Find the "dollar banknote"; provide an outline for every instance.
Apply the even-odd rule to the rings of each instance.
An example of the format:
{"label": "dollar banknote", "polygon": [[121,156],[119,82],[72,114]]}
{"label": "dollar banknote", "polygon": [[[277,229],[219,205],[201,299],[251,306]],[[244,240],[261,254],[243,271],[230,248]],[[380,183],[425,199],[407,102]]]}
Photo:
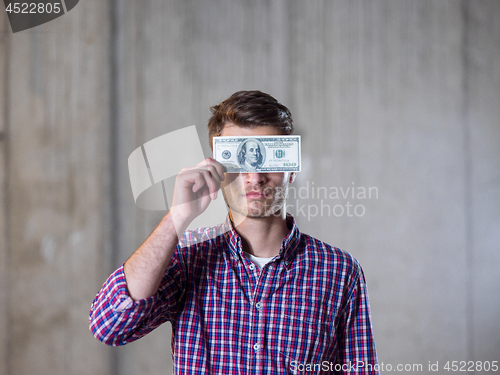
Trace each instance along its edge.
{"label": "dollar banknote", "polygon": [[223,165],[227,173],[235,173],[262,172],[260,173],[293,171],[297,172],[301,170],[301,137],[298,135],[290,135],[288,136],[251,136],[217,137],[213,137],[213,155],[214,159]]}

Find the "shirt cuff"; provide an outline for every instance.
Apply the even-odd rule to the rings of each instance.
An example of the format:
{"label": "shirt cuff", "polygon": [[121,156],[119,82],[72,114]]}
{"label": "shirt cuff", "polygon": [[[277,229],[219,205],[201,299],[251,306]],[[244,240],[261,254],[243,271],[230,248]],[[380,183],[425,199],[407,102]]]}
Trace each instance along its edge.
{"label": "shirt cuff", "polygon": [[106,293],[110,299],[110,305],[115,312],[120,313],[122,312],[127,313],[134,311],[135,312],[142,312],[151,308],[157,298],[156,294],[147,298],[135,301],[131,297],[127,287],[127,283],[124,272],[124,265],[122,264],[108,279],[108,287]]}

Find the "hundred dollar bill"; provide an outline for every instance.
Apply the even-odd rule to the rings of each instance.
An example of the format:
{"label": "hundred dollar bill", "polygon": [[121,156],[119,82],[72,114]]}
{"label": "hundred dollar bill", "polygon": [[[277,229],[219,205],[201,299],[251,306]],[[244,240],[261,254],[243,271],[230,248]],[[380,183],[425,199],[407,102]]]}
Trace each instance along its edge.
{"label": "hundred dollar bill", "polygon": [[297,172],[301,170],[301,137],[298,135],[291,135],[287,136],[247,136],[225,137],[213,137],[213,157],[224,166],[226,172],[230,173],[251,172],[278,172],[293,171]]}

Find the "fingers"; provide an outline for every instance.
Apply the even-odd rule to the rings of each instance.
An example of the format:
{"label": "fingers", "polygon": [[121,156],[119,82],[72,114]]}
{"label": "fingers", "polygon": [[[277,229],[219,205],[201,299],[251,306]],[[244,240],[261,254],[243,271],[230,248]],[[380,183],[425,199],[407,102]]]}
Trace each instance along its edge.
{"label": "fingers", "polygon": [[214,201],[217,197],[217,193],[221,185],[221,180],[214,166],[208,166],[207,168],[209,175],[208,180],[210,180],[206,182],[211,183],[211,185],[207,185],[211,187],[211,196]]}
{"label": "fingers", "polygon": [[210,196],[214,201],[217,197],[217,192],[220,188],[221,182],[225,178],[224,173],[224,169],[222,165],[209,157],[201,162],[196,166],[192,168],[184,168],[180,173],[185,181],[193,185],[191,187],[193,193],[201,192],[206,185]]}
{"label": "fingers", "polygon": [[219,162],[212,158],[206,158],[206,159],[199,163],[196,167],[210,167],[210,166],[214,167],[216,172],[219,177],[220,180],[223,181],[225,177],[224,176],[224,167]]}
{"label": "fingers", "polygon": [[217,195],[217,192],[220,187],[221,182],[217,174],[214,170],[210,171],[210,167],[202,168],[199,167],[191,171],[194,174],[195,182],[192,187],[193,194],[201,191],[205,187],[207,187],[209,192],[212,199],[216,199]]}

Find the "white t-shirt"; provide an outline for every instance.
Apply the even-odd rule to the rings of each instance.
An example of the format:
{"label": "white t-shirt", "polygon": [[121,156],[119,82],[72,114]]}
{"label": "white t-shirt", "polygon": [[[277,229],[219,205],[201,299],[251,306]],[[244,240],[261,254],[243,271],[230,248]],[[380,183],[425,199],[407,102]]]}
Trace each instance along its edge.
{"label": "white t-shirt", "polygon": [[276,257],[265,258],[263,257],[257,257],[253,255],[246,252],[243,252],[245,257],[251,261],[256,264],[259,269],[259,271],[268,263]]}

